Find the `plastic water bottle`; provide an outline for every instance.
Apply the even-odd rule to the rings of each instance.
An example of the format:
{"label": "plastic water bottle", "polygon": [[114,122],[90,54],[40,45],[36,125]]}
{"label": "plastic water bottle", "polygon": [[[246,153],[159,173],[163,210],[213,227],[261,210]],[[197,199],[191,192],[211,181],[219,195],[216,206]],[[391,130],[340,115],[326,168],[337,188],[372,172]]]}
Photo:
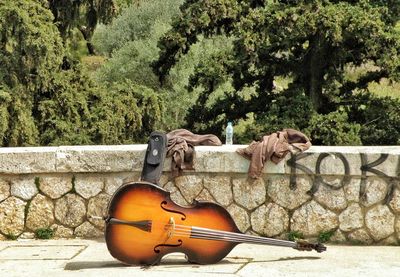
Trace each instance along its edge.
{"label": "plastic water bottle", "polygon": [[228,124],[226,128],[226,145],[232,145],[233,143],[233,129],[232,122],[228,122]]}

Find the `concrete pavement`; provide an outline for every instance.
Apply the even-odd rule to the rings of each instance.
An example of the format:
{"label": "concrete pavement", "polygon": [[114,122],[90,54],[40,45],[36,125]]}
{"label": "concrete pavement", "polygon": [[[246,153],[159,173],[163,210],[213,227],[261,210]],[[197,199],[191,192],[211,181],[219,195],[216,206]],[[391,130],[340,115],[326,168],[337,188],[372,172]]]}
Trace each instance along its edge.
{"label": "concrete pavement", "polygon": [[377,276],[381,277],[400,276],[400,247],[378,246],[346,246],[328,245],[328,250],[321,254],[314,252],[301,252],[288,248],[269,246],[239,245],[220,263],[212,265],[195,265],[186,263],[182,254],[172,254],[164,258],[161,265],[149,267],[131,266],[126,266],[117,261],[109,254],[104,241],[84,240],[72,239],[74,240],[47,240],[0,241],[0,276],[114,276],[183,276],[187,277],[204,276],[303,276]]}

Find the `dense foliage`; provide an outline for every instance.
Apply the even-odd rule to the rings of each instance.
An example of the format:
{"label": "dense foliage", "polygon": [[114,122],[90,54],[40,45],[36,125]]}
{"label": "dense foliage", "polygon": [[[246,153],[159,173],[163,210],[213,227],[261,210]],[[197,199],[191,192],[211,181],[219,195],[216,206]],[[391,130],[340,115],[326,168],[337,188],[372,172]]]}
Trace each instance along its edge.
{"label": "dense foliage", "polygon": [[48,0],[48,6],[54,16],[54,23],[58,28],[63,39],[66,40],[71,36],[71,29],[78,28],[87,43],[88,53],[94,54],[94,49],[91,43],[91,39],[98,23],[109,23],[115,15],[117,11],[115,0],[82,0],[78,1],[74,0]]}
{"label": "dense foliage", "polygon": [[[311,105],[307,115],[301,114],[305,119],[310,115],[315,118],[306,125],[310,131],[322,121],[338,119],[334,129],[344,131],[328,135],[354,137],[354,141],[347,142],[339,139],[320,139],[321,131],[316,137],[319,142],[329,144],[348,143],[382,143],[363,136],[378,131],[371,124],[366,132],[358,124],[365,124],[366,117],[349,114],[354,111],[352,107],[355,97],[373,81],[378,81],[384,77],[394,80],[400,80],[400,35],[395,26],[399,19],[400,1],[396,0],[388,1],[329,1],[325,0],[309,1],[284,1],[194,0],[185,2],[181,9],[182,16],[173,23],[173,28],[160,39],[160,56],[154,67],[160,78],[164,78],[177,61],[183,57],[200,36],[212,37],[218,34],[223,33],[234,39],[234,48],[229,54],[225,52],[199,65],[196,70],[192,85],[204,88],[196,106],[188,116],[189,127],[202,131],[214,131],[221,130],[226,121],[244,119],[251,111],[260,132],[273,131],[283,125],[294,125],[298,113],[280,113],[276,107],[276,101],[285,106],[291,101],[290,97],[297,94],[306,96]],[[232,80],[233,92],[227,92],[207,107],[208,100],[220,85],[228,80]],[[351,67],[358,67],[369,63],[371,69],[364,72],[354,81],[346,79],[346,71]],[[274,84],[278,78],[285,78],[289,82],[285,88],[277,89]],[[393,117],[388,120],[394,124],[395,133],[399,133],[400,123]],[[400,136],[393,136],[391,141],[386,143],[396,144],[400,141]],[[350,126],[340,126],[342,121],[347,118],[351,119]],[[376,99],[369,103],[363,103],[369,107],[382,100]],[[279,122],[271,125],[271,118],[280,117]],[[398,110],[398,102],[392,102],[393,109]],[[254,88],[254,94],[246,93],[249,87]],[[305,126],[300,123],[295,125],[302,130]],[[345,134],[350,129],[352,134]]]}
{"label": "dense foliage", "polygon": [[[301,130],[311,137],[314,144],[335,145],[371,145],[400,144],[400,98],[378,96],[376,92],[381,83],[396,84],[390,92],[399,88],[400,74],[400,0],[365,0],[349,1],[315,0],[113,0],[1,0],[0,5],[0,146],[79,144],[115,144],[144,142],[154,129],[170,130],[185,127],[197,133],[209,132],[221,136],[228,120],[235,123],[235,143],[247,143],[265,134],[288,127]],[[372,83],[376,89],[371,92]]]}
{"label": "dense foliage", "polygon": [[0,137],[1,145],[8,146],[76,144],[107,143],[130,143],[147,140],[146,136],[154,129],[161,116],[163,106],[159,96],[148,90],[126,83],[106,89],[90,80],[89,76],[79,64],[68,59],[59,31],[53,23],[53,15],[47,7],[45,1],[7,0],[0,3],[0,70]]}
{"label": "dense foliage", "polygon": [[179,128],[185,125],[185,116],[197,97],[196,89],[188,94],[189,76],[193,73],[194,65],[218,50],[217,46],[226,47],[226,39],[222,37],[217,37],[210,40],[200,39],[198,43],[192,47],[188,54],[184,57],[172,68],[168,77],[164,79],[163,86],[151,66],[157,59],[159,51],[157,44],[158,40],[171,28],[172,18],[179,16],[179,7],[184,0],[154,0],[143,2],[138,6],[135,5],[125,9],[120,16],[115,19],[112,24],[99,26],[94,35],[93,42],[97,50],[108,58],[107,62],[97,71],[95,75],[98,82],[110,85],[128,80],[133,83],[153,90],[163,97],[166,106],[162,124],[163,129],[168,130]]}

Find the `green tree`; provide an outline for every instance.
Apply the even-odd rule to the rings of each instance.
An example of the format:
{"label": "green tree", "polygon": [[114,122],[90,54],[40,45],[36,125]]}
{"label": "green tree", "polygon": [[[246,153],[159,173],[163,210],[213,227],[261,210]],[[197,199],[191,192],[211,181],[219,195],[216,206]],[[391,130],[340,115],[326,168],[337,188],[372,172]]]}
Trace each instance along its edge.
{"label": "green tree", "polygon": [[189,107],[193,105],[196,93],[196,89],[189,95],[187,88],[190,74],[197,63],[226,45],[228,40],[224,37],[219,37],[208,40],[200,39],[198,43],[192,47],[188,54],[177,62],[171,70],[169,76],[164,80],[164,84],[162,88],[158,77],[153,71],[151,65],[158,57],[159,50],[157,46],[158,40],[170,29],[173,18],[179,16],[179,7],[184,0],[154,0],[152,1],[143,1],[139,6],[134,5],[127,8],[108,25],[100,25],[93,37],[93,42],[100,53],[108,57],[107,61],[96,73],[96,77],[99,83],[103,83],[109,86],[115,83],[123,83],[128,80],[137,85],[153,90],[163,97],[166,106],[162,128],[166,130],[180,128],[185,124],[184,119]]}
{"label": "green tree", "polygon": [[48,88],[51,82],[53,72],[58,71],[62,62],[63,50],[62,43],[57,29],[52,23],[52,16],[50,11],[37,1],[21,0],[17,1],[7,0],[0,3],[0,65],[0,88],[1,100],[0,105],[2,126],[0,132],[1,144],[6,146],[25,145],[32,145],[38,143],[38,131],[32,115],[32,111],[35,104],[34,92],[40,90]]}
{"label": "green tree", "polygon": [[114,84],[108,88],[107,93],[103,94],[100,100],[100,104],[96,106],[92,113],[95,117],[94,123],[91,128],[94,142],[98,144],[125,144],[142,143],[147,142],[149,136],[151,132],[160,128],[165,110],[164,102],[160,94],[147,87],[134,84],[128,80]]}
{"label": "green tree", "polygon": [[86,42],[89,54],[93,55],[95,51],[91,41],[94,31],[98,23],[109,23],[116,14],[117,13],[115,0],[82,0],[78,1],[74,0],[48,0],[48,5],[54,16],[54,22],[57,26],[64,41],[71,36],[71,30],[78,28]]}
{"label": "green tree", "polygon": [[105,88],[94,83],[79,63],[70,60],[66,63],[65,49],[58,30],[53,23],[53,15],[42,2],[25,0],[5,0],[0,3],[0,81],[0,145],[8,146],[78,144],[109,143],[121,143],[143,141],[161,119],[162,102],[159,97],[150,91],[135,87],[127,83],[122,84],[118,87]]}
{"label": "green tree", "polygon": [[[314,1],[302,0],[269,1],[255,0],[187,0],[181,8],[182,16],[173,23],[173,28],[162,37],[159,43],[160,55],[154,66],[156,72],[163,80],[177,61],[187,54],[191,46],[197,42],[201,36],[210,37],[223,33],[234,40],[232,52],[224,52],[210,60],[206,60],[196,68],[191,85],[203,87],[203,91],[188,117],[189,127],[195,127],[197,117],[203,130],[221,130],[227,119],[238,120],[246,117],[252,111],[258,125],[274,111],[273,106],[277,98],[283,95],[293,95],[293,91],[300,94],[305,93],[311,104],[310,113],[327,114],[334,112],[347,103],[351,103],[356,92],[367,88],[368,83],[379,80],[384,77],[394,80],[400,80],[400,34],[395,27],[400,15],[400,0],[382,1],[378,0],[338,1],[318,0]],[[219,87],[230,79],[235,92],[227,92],[206,109],[202,108]],[[347,80],[345,71],[351,66],[356,67],[370,63],[371,69],[366,71],[356,80]],[[290,81],[287,87],[278,90],[274,84],[279,77]],[[254,93],[246,93],[248,87],[254,88]],[[349,116],[355,120],[362,120]]]}

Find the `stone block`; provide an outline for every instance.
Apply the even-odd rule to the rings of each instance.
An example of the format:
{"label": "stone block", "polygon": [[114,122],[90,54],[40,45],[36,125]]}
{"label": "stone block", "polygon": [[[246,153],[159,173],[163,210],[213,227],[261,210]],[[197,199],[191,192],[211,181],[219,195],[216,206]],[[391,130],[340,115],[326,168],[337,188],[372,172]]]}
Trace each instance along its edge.
{"label": "stone block", "polygon": [[132,182],[136,182],[140,181],[141,177],[140,174],[134,173],[129,173],[128,175],[124,174],[120,176],[123,177],[122,184],[130,183]]}
{"label": "stone block", "polygon": [[274,202],[283,207],[287,209],[292,210],[297,208],[311,199],[311,197],[308,193],[312,186],[312,181],[307,177],[302,176],[296,178],[296,188],[291,190],[290,185],[290,181],[289,177],[273,176],[268,178],[268,184],[267,189],[268,195]]}
{"label": "stone block", "polygon": [[315,194],[314,196],[316,201],[318,202],[329,209],[333,211],[341,211],[347,207],[347,202],[345,196],[344,190],[342,188],[338,189],[333,189],[328,187],[324,185],[320,185],[318,190]]}
{"label": "stone block", "polygon": [[76,192],[80,195],[86,199],[88,199],[91,197],[95,196],[101,192],[103,190],[104,186],[104,180],[102,177],[92,176],[82,175],[78,175],[75,180],[75,185],[74,187]]}
{"label": "stone block", "polygon": [[175,185],[171,182],[168,182],[163,188],[169,192],[170,192],[170,196],[171,200],[180,205],[185,206],[189,205],[188,200],[187,202]]}
{"label": "stone block", "polygon": [[248,179],[242,178],[232,180],[233,186],[233,194],[235,202],[240,205],[249,210],[253,209],[264,203],[266,199],[266,190],[264,180],[260,178],[256,179],[246,178]]}
{"label": "stone block", "polygon": [[234,220],[237,226],[241,232],[245,232],[249,229],[250,225],[250,222],[248,214],[246,210],[242,208],[235,204],[231,204],[227,209],[227,210]]}
{"label": "stone block", "polygon": [[367,244],[368,245],[373,243],[373,240],[369,234],[365,229],[359,229],[354,231],[348,235],[348,239],[350,242],[357,243]]}
{"label": "stone block", "polygon": [[122,177],[109,177],[105,179],[105,184],[104,191],[109,195],[113,195],[116,190],[122,186],[124,182],[124,178]]}
{"label": "stone block", "polygon": [[367,207],[369,207],[382,201],[385,197],[387,193],[387,185],[385,181],[381,179],[370,177],[366,179],[365,184],[365,191],[363,195],[361,195],[362,204]]}
{"label": "stone block", "polygon": [[326,209],[316,202],[312,201],[306,204],[305,204],[295,211],[291,219],[291,230],[298,231],[302,233],[306,236],[316,236],[323,232],[332,230],[337,228],[339,223],[338,216],[334,213]]}
{"label": "stone block", "polygon": [[339,220],[340,224],[339,226],[340,230],[348,232],[359,228],[363,227],[363,224],[364,220],[361,207],[357,203],[353,203],[345,210],[339,215]]}
{"label": "stone block", "polygon": [[48,176],[46,177],[40,177],[39,182],[39,187],[41,192],[46,195],[53,199],[57,199],[59,198],[71,190],[73,186],[72,183],[72,176],[59,177],[53,176],[52,177]]}
{"label": "stone block", "polygon": [[64,226],[56,224],[53,224],[51,227],[54,233],[54,238],[72,238],[73,236],[73,230]]}
{"label": "stone block", "polygon": [[394,189],[393,197],[389,204],[390,206],[397,215],[400,215],[400,183],[397,183],[395,190]]}
{"label": "stone block", "polygon": [[26,202],[18,198],[12,196],[0,203],[0,230],[3,234],[8,235],[17,235],[21,234],[24,229],[25,213],[25,208]]}
{"label": "stone block", "polygon": [[230,177],[228,176],[217,176],[215,177],[205,177],[203,181],[204,187],[208,189],[208,190],[217,202],[223,206],[227,206],[231,204],[233,200],[232,187],[231,188]]}
{"label": "stone block", "polygon": [[400,242],[400,217],[398,217],[395,222],[395,230],[397,234],[397,238]]}
{"label": "stone block", "polygon": [[357,178],[351,178],[348,184],[347,183],[344,187],[345,196],[348,202],[359,202],[360,198],[360,187],[361,179]]}
{"label": "stone block", "polygon": [[379,245],[388,246],[388,245],[393,246],[398,246],[399,244],[399,242],[396,236],[394,235],[391,236],[379,242]]}
{"label": "stone block", "polygon": [[85,202],[83,198],[76,194],[68,194],[63,197],[57,200],[55,206],[55,217],[60,223],[69,227],[74,227],[78,226],[83,223],[86,215],[86,211]]}
{"label": "stone block", "polygon": [[107,210],[110,198],[111,198],[108,194],[102,193],[98,195],[89,199],[88,207],[88,211],[87,213],[89,221],[95,226],[104,231],[104,229],[105,225],[103,220],[95,219],[93,219],[89,216],[94,216],[103,217],[107,215],[108,210]]}
{"label": "stone block", "polygon": [[175,178],[175,184],[177,188],[179,188],[180,191],[187,202],[191,203],[196,197],[203,189],[203,181],[201,177],[194,175],[182,175],[184,176],[179,176]]}
{"label": "stone block", "polygon": [[213,197],[208,190],[204,188],[201,192],[196,198],[196,200],[201,201],[213,202],[213,203],[217,202]]}
{"label": "stone block", "polygon": [[35,178],[33,177],[22,177],[20,178],[16,178],[11,180],[11,195],[18,197],[24,200],[29,200],[33,198],[38,192],[38,190],[35,183]]}
{"label": "stone block", "polygon": [[76,228],[75,227],[74,235],[78,237],[89,238],[95,238],[102,237],[104,236],[103,232],[99,230],[94,226],[88,222],[87,221],[85,222]]}
{"label": "stone block", "polygon": [[0,179],[0,202],[6,199],[10,196],[10,186],[8,182],[4,180]]}
{"label": "stone block", "polygon": [[32,200],[29,205],[26,222],[26,227],[30,229],[31,231],[35,231],[40,228],[45,228],[49,227],[53,224],[54,220],[53,211],[54,213],[54,205],[52,201],[46,197],[38,193]]}
{"label": "stone block", "polygon": [[369,232],[375,241],[378,241],[388,237],[389,236],[394,233],[395,216],[393,214],[390,210],[386,205],[377,205],[372,208],[366,213],[365,220],[366,227],[368,228]]}
{"label": "stone block", "polygon": [[35,239],[35,233],[31,232],[25,232],[21,234],[18,238],[18,240],[30,240]]}
{"label": "stone block", "polygon": [[163,173],[160,178],[159,183],[160,186],[163,187],[170,181],[170,174],[166,173]]}
{"label": "stone block", "polygon": [[288,213],[285,209],[274,203],[268,203],[270,204],[260,206],[256,210],[252,212],[251,217],[251,223],[253,230],[262,235],[270,237],[274,237],[287,231],[289,226],[289,217]]}
{"label": "stone block", "polygon": [[337,229],[339,230],[336,230],[335,232],[329,240],[330,242],[337,243],[341,243],[346,242],[346,238],[344,234],[341,230]]}

